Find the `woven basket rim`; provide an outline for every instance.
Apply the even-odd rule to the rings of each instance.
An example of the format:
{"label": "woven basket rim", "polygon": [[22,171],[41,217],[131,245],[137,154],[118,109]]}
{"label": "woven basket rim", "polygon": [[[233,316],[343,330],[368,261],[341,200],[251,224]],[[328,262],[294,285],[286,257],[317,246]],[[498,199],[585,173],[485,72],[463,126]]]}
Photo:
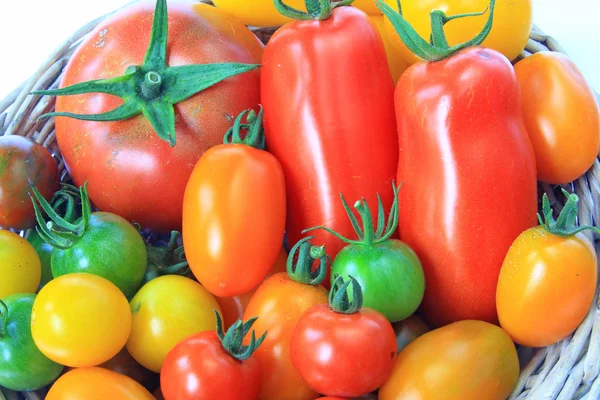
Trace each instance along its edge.
{"label": "woven basket rim", "polygon": [[[534,349],[520,348],[519,353],[523,363],[518,385],[509,399],[576,399],[595,400],[600,398],[600,308],[597,291],[593,305],[584,321],[573,335],[558,344],[546,348]],[[55,138],[53,119],[37,121],[37,117],[51,109],[55,100],[47,97],[30,96],[29,92],[44,88],[57,87],[64,67],[76,48],[99,23],[116,12],[138,1],[133,0],[122,7],[98,18],[83,26],[50,54],[47,61],[29,78],[24,81],[0,101],[0,136],[14,134],[30,137],[51,150],[61,161],[59,166],[64,180],[67,176]],[[559,208],[561,204],[560,189],[565,188],[578,194],[580,198],[579,220],[581,224],[593,225],[595,221],[600,221],[600,207],[595,207],[600,201],[600,160],[596,159],[595,163],[585,175],[570,184],[559,186],[540,184],[541,188]],[[556,40],[533,24],[528,44],[517,60],[541,51],[555,51],[568,54]],[[25,392],[21,395],[28,400],[43,399],[45,390],[34,392]],[[251,28],[256,34],[272,34],[276,28]],[[596,241],[596,252],[600,251],[600,244]],[[205,3],[212,3],[208,0],[199,0]],[[591,234],[587,232],[588,238],[593,239]],[[595,94],[600,103],[600,96]]]}

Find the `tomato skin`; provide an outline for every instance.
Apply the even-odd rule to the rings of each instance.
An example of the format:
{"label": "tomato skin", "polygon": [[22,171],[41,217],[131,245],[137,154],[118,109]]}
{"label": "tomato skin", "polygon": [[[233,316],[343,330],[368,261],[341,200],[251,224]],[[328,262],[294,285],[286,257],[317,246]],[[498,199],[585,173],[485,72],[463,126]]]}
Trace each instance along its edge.
{"label": "tomato skin", "polygon": [[192,336],[181,342],[170,351],[161,370],[161,390],[166,400],[210,399],[237,400],[256,399],[260,391],[261,375],[260,363],[253,356],[241,362],[230,355],[223,347],[215,331],[207,331]]}
{"label": "tomato skin", "polygon": [[126,376],[103,368],[95,367],[88,368],[79,368],[69,371],[58,379],[51,388],[45,400],[101,400],[105,399],[134,400],[154,400],[155,398],[142,386],[132,379]]}
{"label": "tomato skin", "polygon": [[304,381],[315,391],[331,396],[354,397],[369,393],[378,388],[388,379],[395,361],[397,348],[395,335],[391,325],[382,314],[367,307],[355,314],[340,314],[332,310],[328,304],[312,306],[299,320],[294,330],[291,342],[291,358],[294,366]]}
{"label": "tomato skin", "polygon": [[[223,327],[225,331],[227,329],[231,326],[239,319],[243,319],[244,313],[252,297],[258,288],[242,295],[230,297],[215,297],[221,308],[223,316]],[[277,273],[286,271],[287,253],[284,247],[281,248],[273,267],[265,279],[266,280],[271,276]]]}
{"label": "tomato skin", "polygon": [[364,306],[375,309],[380,312],[391,322],[401,321],[414,313],[418,308],[423,298],[425,287],[424,273],[420,262],[414,251],[401,241],[393,239],[372,245],[366,245],[360,244],[347,246],[339,252],[332,265],[332,285],[336,274],[347,279],[351,276],[355,277],[360,284],[364,298]]}
{"label": "tomato skin", "polygon": [[539,52],[515,64],[515,70],[522,94],[526,127],[532,142],[536,157],[538,177],[541,181],[553,184],[565,184],[575,180],[584,174],[593,164],[600,150],[600,114],[595,94],[575,64],[565,55],[555,52]]}
{"label": "tomato skin", "polygon": [[186,277],[175,275],[166,275],[154,279],[143,286],[130,302],[131,311],[133,315],[131,333],[126,345],[129,352],[137,362],[153,372],[160,373],[161,367],[167,354],[178,342],[191,335],[202,331],[214,329],[216,322],[213,309],[220,313],[219,305],[211,294],[198,283]]}
{"label": "tomato skin", "polygon": [[212,148],[204,154],[194,169],[185,192],[183,216],[183,239],[190,268],[200,283],[216,296],[229,297],[246,293],[257,287],[271,269],[280,251],[285,229],[286,209],[285,184],[283,172],[277,159],[271,153],[241,144],[224,144]]}
{"label": "tomato skin", "polygon": [[88,227],[82,237],[72,246],[64,250],[58,248],[53,250],[51,260],[52,275],[56,277],[71,273],[82,272],[94,274],[107,279],[117,286],[127,297],[133,294],[144,276],[147,264],[147,256],[146,247],[143,239],[133,225],[118,215],[104,212],[96,212],[91,215]]}
{"label": "tomato skin", "polygon": [[389,379],[379,390],[379,400],[391,400],[407,398],[418,400],[481,400],[505,400],[516,386],[519,375],[519,361],[516,349],[509,336],[500,327],[481,321],[461,321],[427,333],[420,337],[407,346],[397,357],[393,372]]}
{"label": "tomato skin", "polygon": [[[194,166],[204,151],[222,142],[223,135],[231,125],[230,118],[259,103],[260,73],[256,70],[228,79],[180,103],[175,106],[177,144],[173,147],[158,137],[148,120],[141,116],[118,122],[89,122],[61,117],[56,118],[57,140],[68,170],[76,185],[81,186],[87,180],[90,199],[101,210],[114,213],[156,231],[180,230],[183,197],[186,184]],[[251,31],[212,6],[187,1],[168,4],[168,66],[206,63],[231,62],[260,64],[264,46]],[[149,42],[155,1],[146,1],[134,4],[118,12],[99,25],[78,48],[64,71],[61,87],[94,79],[109,78],[123,75],[128,66],[142,64]],[[121,104],[122,100],[114,96],[98,93],[58,97],[55,110],[79,113],[99,113],[109,111]]]}
{"label": "tomato skin", "polygon": [[506,255],[498,282],[497,299],[498,312],[501,326],[515,342],[528,347],[545,347],[556,343],[566,338],[576,329],[586,316],[593,301],[597,279],[597,257],[594,247],[582,233],[569,237],[561,237],[550,233],[538,226],[523,232],[515,241]]}
{"label": "tomato skin", "polygon": [[275,399],[298,400],[312,400],[318,395],[304,383],[294,368],[290,355],[290,344],[293,332],[297,322],[310,307],[319,304],[328,304],[328,291],[322,286],[315,286],[303,284],[293,281],[285,271],[274,275],[261,284],[250,301],[244,315],[243,320],[247,320],[253,316],[260,316],[253,326],[257,337],[268,331],[266,339],[253,355],[260,363],[263,371],[262,389],[258,398],[264,400]]}
{"label": "tomato skin", "polygon": [[[59,376],[64,367],[52,361],[43,355],[36,346],[31,335],[31,314],[35,297],[35,294],[15,294],[2,299],[8,310],[7,323],[0,333],[0,386],[17,391],[37,390],[49,384]],[[0,312],[4,313],[4,308]]]}
{"label": "tomato skin", "polygon": [[126,298],[116,286],[102,277],[85,273],[74,273],[55,278],[40,290],[34,302],[31,320],[32,337],[42,353],[55,362],[69,367],[88,367],[100,364],[112,358],[123,348],[131,330],[131,315]]}
{"label": "tomato skin", "polygon": [[39,285],[41,277],[41,268],[40,259],[32,245],[20,236],[7,230],[0,230],[0,299],[12,294],[29,293],[35,293]]}
{"label": "tomato skin", "polygon": [[[242,23],[248,25],[260,27],[273,27],[283,25],[292,21],[292,20],[280,14],[275,7],[273,0],[255,0],[251,1],[243,0],[216,0],[212,2],[220,9],[223,10]],[[355,0],[352,5],[372,15],[382,15],[381,11],[376,7],[373,1],[369,0]],[[285,4],[302,11],[306,11],[305,0],[285,0]]]}
{"label": "tomato skin", "polygon": [[400,198],[399,226],[400,238],[416,252],[423,266],[426,286],[422,309],[427,321],[434,327],[472,318],[497,324],[496,289],[499,272],[506,253],[514,240],[520,233],[537,223],[537,184],[533,149],[524,126],[520,94],[513,68],[506,58],[494,50],[472,47],[440,62],[414,64],[403,74],[396,89],[396,108],[400,145],[397,181],[403,183]]}
{"label": "tomato skin", "polygon": [[49,199],[59,186],[59,177],[57,161],[52,156],[49,151],[39,144],[25,137],[14,135],[0,136],[0,229],[26,230],[35,226],[36,222],[33,206],[28,194],[30,190],[29,178],[45,198]]}
{"label": "tomato skin", "polygon": [[[275,33],[265,48],[261,81],[261,99],[265,112],[265,131],[268,148],[281,162],[285,175],[288,204],[286,232],[290,247],[302,239],[302,230],[323,224],[344,236],[352,237],[354,231],[339,199],[341,193],[348,199],[360,199],[366,192],[369,203],[377,204],[376,193],[380,193],[385,210],[392,206],[393,194],[389,189],[395,174],[398,159],[396,129],[394,125],[393,98],[393,83],[387,63],[384,46],[376,27],[366,14],[352,7],[340,7],[333,10],[331,17],[322,21],[296,21],[284,26]],[[325,232],[315,231],[313,243],[319,245],[323,244],[333,259],[345,244]],[[344,145],[340,147],[340,138],[344,139]]]}
{"label": "tomato skin", "polygon": [[[515,59],[526,46],[532,26],[532,0],[515,0],[513,1],[497,1],[495,6],[493,23],[491,32],[481,46],[500,52],[511,61]],[[490,0],[429,0],[427,1],[407,1],[402,3],[402,15],[415,29],[420,36],[429,39],[431,32],[431,25],[430,12],[436,9],[444,11],[448,16],[466,13],[481,12],[490,6]],[[489,16],[489,12],[481,16],[463,18],[445,24],[445,31],[450,46],[471,40],[481,32]],[[406,48],[390,22],[386,17],[386,28],[389,36],[396,49],[409,64],[413,64],[421,60]],[[382,0],[395,10],[397,10],[397,0]]]}

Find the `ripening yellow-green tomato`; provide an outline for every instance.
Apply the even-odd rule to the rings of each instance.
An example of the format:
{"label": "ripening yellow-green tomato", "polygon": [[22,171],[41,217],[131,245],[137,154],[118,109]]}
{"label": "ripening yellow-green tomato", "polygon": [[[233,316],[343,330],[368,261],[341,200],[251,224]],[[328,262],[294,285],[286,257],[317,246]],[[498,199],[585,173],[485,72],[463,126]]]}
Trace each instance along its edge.
{"label": "ripening yellow-green tomato", "polygon": [[6,230],[0,230],[0,299],[8,296],[12,294],[35,293],[39,285],[41,277],[41,265],[39,257],[32,245],[23,238],[16,234]]}
{"label": "ripening yellow-green tomato", "polygon": [[[503,1],[497,0],[495,5],[493,25],[490,33],[481,46],[499,51],[511,61],[515,59],[526,46],[532,25],[532,7],[531,0],[519,0]],[[430,13],[434,10],[441,10],[449,16],[460,14],[482,12],[489,8],[491,0],[421,0],[417,1],[401,1],[403,16],[413,27],[420,36],[428,41],[431,33],[431,22]],[[489,17],[489,11],[483,15],[456,19],[449,22],[445,25],[445,32],[450,46],[471,40],[481,32]],[[412,65],[420,59],[410,52],[402,42],[389,20],[386,17],[386,30],[397,50],[401,52],[404,59]],[[382,0],[396,11],[397,9],[397,0]]]}
{"label": "ripening yellow-green tomato", "polygon": [[124,346],[130,333],[132,317],[127,300],[121,291],[112,283],[106,279],[96,275],[85,273],[74,273],[61,276],[52,280],[41,289],[34,302],[31,320],[32,336],[36,345],[45,356],[59,364],[71,367],[89,367],[101,364],[114,357]]}
{"label": "ripening yellow-green tomato", "polygon": [[130,303],[133,320],[131,333],[126,345],[129,352],[138,363],[150,370],[159,373],[167,353],[178,343],[185,338],[199,332],[216,329],[216,319],[213,310],[217,310],[222,315],[220,307],[212,294],[196,281],[182,276],[174,275],[168,275],[156,278],[145,284],[133,298]]}

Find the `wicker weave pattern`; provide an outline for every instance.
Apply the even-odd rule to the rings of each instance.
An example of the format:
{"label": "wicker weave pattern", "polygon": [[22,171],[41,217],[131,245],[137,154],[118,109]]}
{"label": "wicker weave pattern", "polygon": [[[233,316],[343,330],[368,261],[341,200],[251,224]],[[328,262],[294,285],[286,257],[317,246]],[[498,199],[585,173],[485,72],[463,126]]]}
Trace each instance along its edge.
{"label": "wicker weave pattern", "polygon": [[[522,364],[522,372],[516,389],[509,399],[590,400],[600,399],[600,306],[597,293],[593,305],[586,318],[575,333],[569,338],[562,342],[546,348],[532,350],[525,348],[518,349]],[[39,116],[52,110],[54,106],[55,98],[28,95],[31,91],[58,87],[64,67],[86,34],[93,30],[109,14],[91,22],[79,30],[60,47],[53,52],[46,63],[29,79],[22,84],[0,102],[0,136],[14,134],[30,137],[49,149],[60,161],[59,168],[63,180],[68,178],[61,155],[55,140],[54,118],[37,121]],[[596,208],[595,204],[600,204],[600,161],[597,159],[593,167],[583,177],[563,187],[578,194],[580,198],[579,217],[581,224],[591,225],[600,220],[600,208]],[[564,51],[555,40],[534,27],[526,48],[521,54],[520,59],[540,51]],[[558,186],[540,185],[540,190],[546,192],[557,210],[561,208],[563,200]],[[3,390],[0,394],[1,400],[3,391],[7,400],[23,398],[30,400],[42,399],[45,394],[44,390],[19,394]],[[265,43],[270,37],[275,29],[252,29]],[[592,234],[588,233],[590,240]]]}

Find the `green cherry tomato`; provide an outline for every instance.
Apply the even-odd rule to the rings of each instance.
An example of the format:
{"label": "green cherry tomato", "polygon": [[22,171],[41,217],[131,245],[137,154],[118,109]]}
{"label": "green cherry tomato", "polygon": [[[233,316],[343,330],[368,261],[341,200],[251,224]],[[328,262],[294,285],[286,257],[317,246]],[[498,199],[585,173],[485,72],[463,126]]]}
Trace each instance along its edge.
{"label": "green cherry tomato", "polygon": [[[56,278],[73,273],[87,273],[99,276],[108,280],[118,287],[127,296],[132,295],[145,275],[147,263],[147,253],[144,239],[131,223],[118,215],[104,212],[91,212],[91,206],[87,193],[87,189],[85,185],[80,190],[82,217],[75,222],[71,222],[59,215],[33,186],[32,189],[40,236],[53,247],[51,262],[52,276]],[[37,201],[52,221],[46,223],[42,217]],[[53,228],[48,228],[51,223]]]}
{"label": "green cherry tomato", "polygon": [[391,237],[396,230],[398,222],[398,188],[393,184],[394,201],[386,225],[382,201],[378,195],[377,227],[374,224],[372,214],[365,198],[354,204],[362,220],[362,227],[342,196],[342,202],[348,216],[358,236],[358,240],[351,240],[324,226],[307,229],[305,232],[317,229],[324,229],[349,245],[339,252],[332,265],[331,284],[340,276],[347,280],[353,277],[360,283],[364,298],[364,306],[379,311],[391,322],[401,321],[414,313],[418,308],[424,296],[425,286],[424,273],[418,256],[407,244]]}
{"label": "green cherry tomato", "polygon": [[347,279],[351,276],[355,277],[362,287],[364,295],[364,306],[378,310],[387,317],[391,322],[400,321],[412,315],[418,308],[423,297],[425,285],[424,276],[419,259],[414,252],[402,241],[391,239],[375,245],[349,245],[340,251],[332,266],[332,277],[338,275]]}
{"label": "green cherry tomato", "polygon": [[52,361],[42,354],[33,341],[31,330],[31,315],[35,298],[35,294],[15,294],[4,298],[0,304],[0,385],[11,390],[20,391],[36,390],[49,384],[57,378],[62,371],[64,367]]}
{"label": "green cherry tomato", "polygon": [[97,212],[91,215],[88,228],[82,238],[71,247],[65,250],[55,249],[52,254],[52,273],[55,278],[69,273],[84,272],[104,277],[116,285],[127,296],[135,292],[145,273],[147,262],[146,248],[143,239],[134,227],[127,221],[121,217],[111,213]]}
{"label": "green cherry tomato", "polygon": [[31,230],[29,236],[28,234],[27,240],[33,247],[38,255],[40,259],[41,265],[41,280],[39,286],[39,290],[53,278],[51,267],[52,246],[45,242],[39,235],[36,230]]}

